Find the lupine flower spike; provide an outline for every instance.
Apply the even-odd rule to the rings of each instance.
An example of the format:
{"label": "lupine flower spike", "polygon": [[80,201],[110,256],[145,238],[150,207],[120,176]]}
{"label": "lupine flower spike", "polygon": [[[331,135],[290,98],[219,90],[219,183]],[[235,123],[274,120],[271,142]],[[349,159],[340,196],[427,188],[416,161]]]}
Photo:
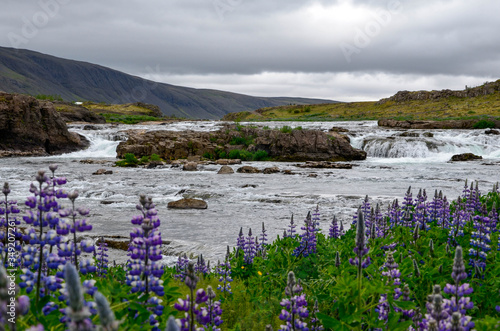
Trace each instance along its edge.
{"label": "lupine flower spike", "polygon": [[97,310],[99,315],[100,321],[100,326],[97,328],[102,331],[117,331],[119,326],[119,322],[115,320],[115,316],[109,305],[109,303],[105,297],[99,292],[94,293],[94,299],[97,306]]}

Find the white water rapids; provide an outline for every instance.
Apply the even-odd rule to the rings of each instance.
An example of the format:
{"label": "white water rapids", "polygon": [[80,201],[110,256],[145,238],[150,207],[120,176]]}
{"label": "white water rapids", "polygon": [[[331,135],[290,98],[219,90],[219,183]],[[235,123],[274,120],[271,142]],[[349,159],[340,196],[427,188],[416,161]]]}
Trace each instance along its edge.
{"label": "white water rapids", "polygon": [[[264,221],[271,240],[284,231],[293,213],[299,224],[309,211],[319,205],[322,229],[325,233],[334,214],[348,226],[356,209],[365,195],[385,206],[395,198],[401,198],[410,184],[415,194],[422,187],[431,196],[436,188],[453,200],[462,191],[464,179],[477,180],[482,191],[487,192],[500,178],[500,135],[485,135],[485,130],[394,130],[377,127],[376,122],[272,122],[247,124],[274,127],[287,126],[326,130],[334,126],[348,129],[353,147],[364,149],[368,154],[367,160],[352,162],[355,166],[351,169],[301,169],[290,163],[266,162],[243,162],[261,169],[272,166],[292,170],[296,175],[272,174],[248,174],[216,175],[220,165],[202,165],[197,172],[184,172],[179,168],[166,167],[153,169],[111,167],[116,159],[116,145],[127,137],[125,131],[131,128],[149,130],[217,130],[223,122],[188,121],[163,125],[148,126],[110,125],[92,125],[98,130],[84,130],[84,125],[72,125],[70,129],[87,137],[92,145],[86,150],[61,156],[0,159],[0,181],[9,181],[12,191],[10,198],[18,199],[20,207],[29,193],[29,186],[39,168],[47,170],[49,164],[60,164],[56,175],[68,177],[67,191],[76,189],[81,193],[76,203],[92,209],[89,219],[94,228],[92,235],[120,236],[127,237],[132,228],[130,220],[137,212],[135,208],[140,193],[151,196],[156,203],[161,221],[162,238],[171,242],[165,254],[191,253],[196,255],[201,253],[211,261],[223,257],[226,245],[234,246],[241,226],[246,234],[251,227],[254,234],[260,233]],[[167,203],[183,197],[203,198],[209,205],[208,210],[167,210]],[[468,162],[448,162],[452,155],[467,152],[482,156],[483,160]],[[93,172],[101,168],[114,171],[112,175],[94,176]],[[88,164],[79,162],[88,158],[98,163]]]}

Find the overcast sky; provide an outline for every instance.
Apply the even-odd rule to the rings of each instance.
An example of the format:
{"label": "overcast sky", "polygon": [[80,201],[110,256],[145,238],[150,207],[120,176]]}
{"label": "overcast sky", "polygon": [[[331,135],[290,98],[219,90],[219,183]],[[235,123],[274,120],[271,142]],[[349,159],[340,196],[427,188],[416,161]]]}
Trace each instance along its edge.
{"label": "overcast sky", "polygon": [[259,96],[295,96],[325,98],[343,101],[374,100],[389,96],[401,90],[440,89],[460,89],[500,78],[500,0],[399,0],[332,0],[328,1],[266,0],[3,0],[0,15],[0,46],[24,48],[60,57],[94,63],[146,78],[171,84],[201,88],[212,88]]}

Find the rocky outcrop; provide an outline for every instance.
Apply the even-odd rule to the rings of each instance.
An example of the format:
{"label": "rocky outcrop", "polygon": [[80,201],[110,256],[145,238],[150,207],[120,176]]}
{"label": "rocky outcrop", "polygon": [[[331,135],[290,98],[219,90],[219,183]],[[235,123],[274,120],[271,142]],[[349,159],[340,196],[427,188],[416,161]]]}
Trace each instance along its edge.
{"label": "rocky outcrop", "polygon": [[186,198],[184,199],[179,200],[175,201],[172,201],[168,203],[167,208],[176,209],[207,209],[208,205],[205,201],[197,199]]}
{"label": "rocky outcrop", "polygon": [[[412,120],[400,121],[392,119],[380,119],[377,126],[386,127],[408,129],[473,129],[474,127],[480,120],[475,119],[473,120],[445,120],[441,121],[419,120]],[[495,124],[495,127],[500,128],[500,121],[493,119],[488,120]]]}
{"label": "rocky outcrop", "polygon": [[469,98],[492,94],[496,92],[500,91],[500,80],[493,82],[489,82],[477,87],[471,88],[467,87],[463,90],[451,90],[447,89],[439,91],[417,91],[413,92],[407,91],[401,91],[397,92],[394,96],[380,100],[378,103],[379,105],[388,101],[400,102],[404,102],[416,100],[437,100],[445,98],[453,97],[464,98]]}
{"label": "rocky outcrop", "polygon": [[[366,152],[355,149],[350,145],[348,137],[336,132],[327,133],[317,130],[293,130],[289,132],[283,132],[279,130],[265,130],[253,127],[237,127],[233,124],[215,132],[204,132],[182,131],[184,132],[130,130],[128,140],[119,144],[117,148],[118,157],[123,158],[126,153],[132,153],[139,157],[158,153],[164,160],[172,160],[189,157],[195,155],[215,155],[222,151],[227,154],[234,150],[246,149],[250,152],[265,151],[271,159],[279,161],[338,161],[361,160],[366,159]],[[232,145],[236,141],[246,141],[247,145]],[[223,164],[227,162],[219,162]]]}
{"label": "rocky outcrop", "polygon": [[24,95],[11,94],[0,92],[0,156],[37,156],[66,153],[78,150],[88,146],[89,142],[82,137],[68,131],[66,124],[59,114],[54,108],[51,102],[40,101],[32,97]]}
{"label": "rocky outcrop", "polygon": [[469,161],[473,160],[482,159],[482,156],[479,156],[472,153],[462,153],[464,154],[453,155],[451,159],[451,161]]}
{"label": "rocky outcrop", "polygon": [[55,101],[54,104],[55,109],[58,111],[62,118],[66,123],[71,122],[87,122],[91,123],[102,124],[106,123],[106,119],[101,115],[95,113],[86,108],[81,105],[78,105],[67,102]]}

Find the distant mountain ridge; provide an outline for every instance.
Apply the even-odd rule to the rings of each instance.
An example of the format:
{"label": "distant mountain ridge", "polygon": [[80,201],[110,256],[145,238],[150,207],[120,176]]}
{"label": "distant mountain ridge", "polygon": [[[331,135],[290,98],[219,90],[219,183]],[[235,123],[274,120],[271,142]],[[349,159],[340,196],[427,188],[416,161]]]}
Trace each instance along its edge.
{"label": "distant mountain ridge", "polygon": [[150,81],[115,70],[90,63],[59,58],[34,51],[0,47],[0,91],[12,93],[59,95],[67,101],[88,101],[112,103],[122,103],[143,102],[158,105],[165,115],[173,115],[181,117],[207,119],[218,119],[229,113],[255,110],[264,107],[271,107],[290,104],[312,104],[331,103],[336,101],[329,100],[286,97],[256,97],[223,91],[207,89],[198,89],[178,86]]}

